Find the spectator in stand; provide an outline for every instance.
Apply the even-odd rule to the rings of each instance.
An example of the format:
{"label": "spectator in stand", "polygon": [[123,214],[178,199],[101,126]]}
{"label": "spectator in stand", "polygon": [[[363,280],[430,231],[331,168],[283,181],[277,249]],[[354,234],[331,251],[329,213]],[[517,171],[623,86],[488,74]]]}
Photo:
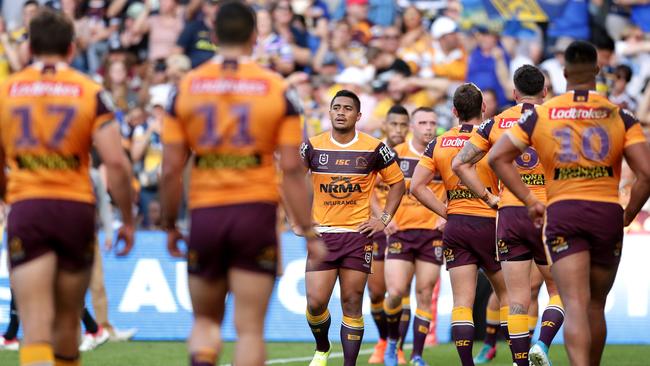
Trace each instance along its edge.
{"label": "spectator in stand", "polygon": [[327,32],[323,33],[319,47],[314,57],[313,63],[313,67],[316,72],[321,72],[323,65],[334,63],[338,66],[338,70],[341,71],[348,67],[356,66],[360,67],[366,65],[365,54],[365,48],[358,43],[352,41],[350,25],[344,21],[339,21],[334,24],[334,29],[331,33]]}
{"label": "spectator in stand", "polygon": [[628,7],[630,8],[631,20],[632,22],[641,28],[643,32],[650,33],[650,4],[645,0],[612,0],[616,5]]}
{"label": "spectator in stand", "polygon": [[298,71],[311,63],[312,54],[309,48],[309,36],[306,30],[293,25],[294,16],[290,0],[279,0],[271,5],[270,9],[273,20],[274,30],[285,40],[290,44],[292,50],[293,58],[296,64]]}
{"label": "spectator in stand", "polygon": [[455,81],[463,81],[466,77],[468,65],[468,57],[460,41],[458,27],[455,21],[447,17],[440,17],[432,24],[431,33],[434,41],[430,51],[432,54],[432,73],[435,77],[444,78]]}
{"label": "spectator in stand", "polygon": [[368,4],[369,6],[368,15],[368,19],[371,24],[384,27],[394,25],[396,16],[399,9],[395,1],[391,0],[369,0]]}
{"label": "spectator in stand", "polygon": [[618,62],[623,62],[632,68],[633,73],[633,77],[628,88],[635,95],[640,95],[650,77],[650,42],[641,28],[635,25],[631,25],[622,32],[622,39],[615,43],[615,52]]}
{"label": "spectator in stand", "polygon": [[214,28],[219,0],[202,0],[201,15],[199,19],[189,22],[185,26],[177,41],[176,53],[184,54],[190,59],[192,69],[196,67],[212,58],[217,50]]}
{"label": "spectator in stand", "polygon": [[638,105],[636,98],[629,94],[626,89],[628,84],[632,78],[632,71],[630,67],[626,65],[618,65],[614,70],[614,79],[612,88],[609,96],[609,100],[620,107],[636,112]]}
{"label": "spectator in stand", "polygon": [[360,43],[366,45],[369,43],[372,37],[371,30],[372,25],[368,20],[368,0],[345,0],[346,2],[345,21],[351,26],[352,40]]}
{"label": "spectator in stand", "polygon": [[595,90],[605,96],[609,94],[614,75],[614,57],[615,45],[613,40],[606,34],[600,31],[598,37],[593,39],[593,43],[597,50],[597,64],[600,69],[600,71],[596,79],[597,84]]}
{"label": "spectator in stand", "polygon": [[562,37],[572,38],[576,40],[589,40],[591,35],[589,23],[590,22],[589,9],[589,0],[568,0],[560,17],[550,19],[547,33],[548,39],[552,42]]}
{"label": "spectator in stand", "polygon": [[553,53],[553,57],[542,62],[540,66],[541,69],[547,72],[550,78],[553,93],[557,95],[562,94],[566,92],[566,79],[564,76],[564,54],[569,45],[573,42],[572,38],[558,38],[552,49]]}
{"label": "spectator in stand", "polygon": [[144,10],[139,15],[134,25],[136,32],[140,34],[149,34],[148,60],[152,61],[159,60],[163,60],[172,53],[176,45],[176,42],[184,27],[184,19],[183,8],[177,5],[176,0],[159,0],[160,7],[157,14],[151,14],[154,0],[145,0]]}
{"label": "spectator in stand", "polygon": [[262,8],[257,11],[257,42],[253,54],[255,61],[262,65],[278,72],[283,75],[289,75],[294,69],[294,62],[292,49],[289,43],[281,36],[274,32],[271,16],[268,10]]}
{"label": "spectator in stand", "polygon": [[0,83],[6,80],[12,72],[18,71],[22,69],[22,65],[18,51],[15,45],[11,40],[9,32],[7,31],[4,19],[0,16]]}
{"label": "spectator in stand", "polygon": [[138,102],[138,94],[129,86],[128,71],[126,61],[118,60],[109,64],[104,82],[105,90],[109,92],[117,109],[123,113],[125,113],[135,106]]}
{"label": "spectator in stand", "polygon": [[485,105],[485,111],[483,114],[483,119],[486,120],[491,118],[498,114],[499,112],[498,98],[496,92],[492,89],[483,90],[483,101]]}
{"label": "spectator in stand", "polygon": [[422,23],[422,13],[414,6],[409,6],[404,11],[402,18],[403,35],[400,41],[401,50],[399,52],[400,57],[410,65],[412,73],[424,77],[430,77],[431,73],[432,61],[428,55],[428,52],[431,46],[432,41],[429,34]]}
{"label": "spectator in stand", "polygon": [[[467,77],[467,81],[474,83],[483,90],[492,89],[496,92],[499,109],[507,105],[512,97],[511,92],[508,66],[509,64],[509,57],[499,42],[499,35],[495,31],[479,25],[476,29],[475,37],[476,35],[477,46],[471,54],[469,58]],[[505,90],[508,90],[507,95]]]}
{"label": "spectator in stand", "polygon": [[137,29],[136,28],[136,21],[145,10],[145,6],[139,2],[133,3],[127,8],[119,37],[120,43],[120,47],[132,54],[136,55],[137,59],[141,62],[146,60],[149,46],[148,37]]}
{"label": "spectator in stand", "polygon": [[15,44],[18,51],[20,62],[22,66],[21,68],[29,64],[31,56],[28,43],[28,27],[29,23],[39,10],[39,2],[35,0],[26,0],[23,5],[21,17],[22,23],[18,28],[11,32],[11,39]]}

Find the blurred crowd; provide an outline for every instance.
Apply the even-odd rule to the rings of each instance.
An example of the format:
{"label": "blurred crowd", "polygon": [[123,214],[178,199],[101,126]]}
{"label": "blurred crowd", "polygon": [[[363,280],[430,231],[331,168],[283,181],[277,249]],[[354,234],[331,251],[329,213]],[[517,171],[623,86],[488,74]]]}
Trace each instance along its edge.
{"label": "blurred crowd", "polygon": [[[606,95],[615,103],[635,112],[650,135],[650,52],[650,4],[645,0],[568,0],[562,14],[545,22],[526,22],[477,16],[477,0],[250,0],[257,12],[258,37],[253,56],[256,61],[281,74],[295,87],[301,100],[306,134],[312,135],[329,129],[328,102],[338,88],[350,89],[360,95],[363,116],[358,129],[382,138],[382,121],[392,105],[399,103],[411,110],[421,106],[433,106],[437,113],[440,133],[453,126],[450,95],[458,84],[471,80],[484,91],[487,108],[485,119],[514,104],[512,74],[522,64],[538,64],[547,75],[548,97],[564,92],[566,85],[563,75],[564,52],[573,39],[591,40],[598,49],[600,72],[597,91]],[[124,139],[124,146],[134,164],[138,201],[134,203],[143,229],[157,229],[160,225],[160,205],[157,197],[161,158],[160,126],[165,105],[174,86],[185,73],[211,59],[219,51],[212,29],[220,0],[0,0],[6,15],[12,7],[14,15],[0,20],[0,82],[29,63],[26,26],[40,5],[54,7],[74,18],[77,35],[73,66],[101,82],[113,96]],[[101,177],[101,163],[96,163],[96,174]]]}

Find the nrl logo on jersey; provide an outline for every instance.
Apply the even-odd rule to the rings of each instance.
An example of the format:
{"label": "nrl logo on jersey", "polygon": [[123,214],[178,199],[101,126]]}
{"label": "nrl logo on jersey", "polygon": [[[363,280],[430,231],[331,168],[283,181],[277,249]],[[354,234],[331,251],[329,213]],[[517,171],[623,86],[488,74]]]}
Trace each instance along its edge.
{"label": "nrl logo on jersey", "polygon": [[410,166],[410,162],[406,160],[402,160],[401,162],[400,160],[400,168],[403,172],[407,172],[409,170]]}
{"label": "nrl logo on jersey", "polygon": [[442,148],[446,148],[450,147],[455,148],[462,148],[470,137],[471,136],[467,135],[465,136],[445,137],[441,139],[441,144],[440,144]]}
{"label": "nrl logo on jersey", "polygon": [[321,153],[320,155],[319,153],[319,157],[318,161],[320,165],[327,165],[329,160],[329,155],[326,153]]}
{"label": "nrl logo on jersey", "polygon": [[573,107],[561,107],[557,108],[549,108],[549,118],[552,120],[560,120],[573,119],[592,120],[605,119],[611,116],[611,110],[606,108]]}

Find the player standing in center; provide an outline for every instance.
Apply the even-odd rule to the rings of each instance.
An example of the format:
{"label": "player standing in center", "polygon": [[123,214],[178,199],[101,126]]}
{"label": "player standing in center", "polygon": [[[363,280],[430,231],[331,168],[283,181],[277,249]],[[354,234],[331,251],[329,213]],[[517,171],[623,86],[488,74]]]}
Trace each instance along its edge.
{"label": "player standing in center", "polygon": [[307,241],[309,252],[315,257],[323,257],[324,246],[312,228],[304,171],[298,149],[302,138],[297,108],[282,77],[249,60],[257,37],[255,12],[243,2],[231,1],[220,5],[215,26],[220,51],[219,56],[188,74],[181,82],[163,124],[162,198],[165,227],[168,233],[168,249],[173,256],[182,256],[176,242],[182,238],[176,227],[176,219],[182,194],[183,169],[191,151],[193,155],[189,196],[191,223],[187,256],[188,282],[194,317],[191,334],[188,341],[191,366],[214,366],[221,348],[220,326],[223,319],[226,293],[230,292],[234,298],[234,322],[238,337],[233,363],[241,365],[264,365],[265,356],[263,333],[267,306],[274,286],[278,260],[276,225],[277,204],[280,198],[276,181],[276,151],[280,157],[277,165],[283,173],[282,186],[284,201]]}
{"label": "player standing in center", "polygon": [[[386,315],[388,313],[388,343],[384,359],[387,366],[394,366],[398,365],[397,352],[397,344],[399,336],[399,318],[403,296],[408,296],[412,280],[415,274],[417,306],[413,323],[413,349],[410,359],[410,365],[422,366],[426,364],[422,358],[422,352],[432,316],[430,312],[432,292],[440,273],[440,267],[443,263],[442,248],[442,232],[437,229],[444,221],[408,193],[402,200],[390,227],[386,259],[385,274],[388,291],[388,296],[384,302]],[[394,148],[408,188],[411,178],[421,156],[429,142],[434,139],[437,123],[437,116],[431,108],[421,107],[412,112],[411,122],[413,137]],[[445,189],[440,176],[436,176],[427,186],[440,200],[444,200]]]}
{"label": "player standing in center", "polygon": [[[328,338],[329,329],[331,322],[328,305],[337,277],[340,282],[343,323],[340,331],[345,366],[355,366],[363,335],[362,301],[367,278],[372,266],[372,236],[383,231],[393,217],[405,191],[404,177],[395,160],[394,155],[384,143],[366,134],[357,131],[355,125],[361,117],[359,97],[348,90],[340,90],[331,101],[330,112],[332,130],[311,138],[301,146],[301,153],[306,165],[311,172],[314,195],[313,213],[316,229],[321,235],[329,251],[325,260],[319,260],[308,253],[305,283],[307,298],[307,319],[316,342],[316,351],[310,366],[326,365],[331,348]],[[389,188],[385,207],[381,217],[371,217],[370,202],[377,173]]]}
{"label": "player standing in center", "polygon": [[[541,228],[536,228],[528,216],[524,204],[506,189],[501,189],[497,224],[497,256],[501,263],[508,294],[509,312],[507,319],[509,337],[516,364],[520,366],[528,366],[529,334],[529,325],[528,314],[531,301],[531,262],[534,260],[546,283],[550,298],[549,305],[543,313],[539,344],[535,345],[535,359],[544,358],[548,366],[548,350],[564,319],[564,314],[561,302],[547,262],[543,244]],[[513,92],[517,105],[484,122],[452,162],[452,169],[471,190],[477,194],[484,192],[485,188],[474,168],[475,164],[484,157],[496,141],[516,123],[524,112],[543,102],[546,95],[544,74],[536,66],[524,65],[517,69],[514,75],[515,88]],[[515,161],[520,177],[539,201],[546,202],[544,171],[536,151],[530,147]]]}
{"label": "player standing in center", "polygon": [[[571,364],[576,366],[599,365],[606,340],[605,303],[616,276],[623,245],[623,227],[633,220],[650,195],[650,148],[637,119],[629,112],[618,107],[596,92],[596,77],[600,70],[597,64],[597,52],[594,46],[584,41],[575,41],[565,51],[565,74],[568,91],[524,113],[520,121],[502,136],[490,151],[489,160],[501,180],[514,195],[525,204],[534,223],[540,227],[543,222],[546,250],[552,262],[551,270],[566,310],[564,327],[565,343]],[[534,147],[545,170],[548,207],[525,185],[513,163],[529,146]],[[623,155],[637,178],[632,188],[629,205],[623,210],[619,202],[619,184]]]}
{"label": "player standing in center", "polygon": [[[492,193],[498,190],[496,177],[484,159],[477,164],[477,169],[480,179],[486,188],[482,195],[476,195],[464,185],[451,169],[451,163],[482,119],[482,115],[485,108],[481,91],[473,84],[467,83],[460,86],[455,92],[453,98],[453,112],[461,124],[433,140],[428,146],[414,172],[410,190],[422,204],[447,220],[443,236],[444,254],[450,277],[453,297],[452,324],[452,335],[463,366],[473,365],[472,350],[474,331],[472,311],[475,298],[478,268],[482,269],[489,280],[502,306],[507,306],[507,296],[501,268],[495,257],[495,224],[497,197]],[[446,189],[448,205],[444,205],[427,186],[435,176],[437,171],[441,175]]]}
{"label": "player standing in center", "polygon": [[[378,329],[379,339],[367,363],[374,364],[384,364],[384,356],[388,331],[386,315],[384,308],[384,301],[386,293],[386,286],[384,272],[384,262],[387,243],[387,232],[394,224],[393,220],[384,231],[377,233],[373,236],[373,271],[368,277],[368,291],[371,302],[371,311],[373,319]],[[386,137],[384,142],[391,150],[396,146],[404,142],[409,132],[409,113],[402,105],[394,105],[389,110],[382,126]],[[385,205],[388,192],[390,187],[378,179],[371,203],[371,208],[376,216],[380,216]]]}

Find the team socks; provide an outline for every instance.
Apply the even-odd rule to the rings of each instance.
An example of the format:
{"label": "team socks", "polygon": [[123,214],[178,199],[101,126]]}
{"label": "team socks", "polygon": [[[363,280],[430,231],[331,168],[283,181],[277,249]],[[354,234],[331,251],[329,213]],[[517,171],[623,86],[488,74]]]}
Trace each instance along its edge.
{"label": "team socks", "polygon": [[538,319],[538,317],[536,316],[530,316],[529,314],[528,318],[529,336],[532,338],[534,334],[536,327]]}
{"label": "team socks", "polygon": [[217,358],[217,354],[216,350],[209,348],[204,348],[206,349],[201,349],[192,353],[191,355],[190,366],[214,366],[216,362]]}
{"label": "team socks", "polygon": [[454,307],[452,311],[452,339],[453,339],[462,364],[463,366],[474,365],[472,355],[472,351],[474,332],[474,326],[472,313],[472,309],[467,307]]}
{"label": "team socks", "polygon": [[384,311],[386,315],[387,327],[387,339],[398,340],[399,338],[399,331],[400,319],[402,312],[402,305],[400,304],[394,308],[390,308],[388,302],[388,298],[384,302]]}
{"label": "team socks", "polygon": [[486,333],[484,343],[491,347],[495,347],[497,339],[498,330],[500,325],[500,315],[499,311],[487,308],[486,313]]}
{"label": "team socks", "polygon": [[415,356],[421,356],[423,351],[425,341],[429,330],[429,326],[432,318],[432,314],[426,311],[416,309],[415,316],[413,322],[413,349],[411,355],[411,359]]}
{"label": "team socks", "polygon": [[97,333],[99,329],[98,325],[95,320],[89,312],[85,306],[84,309],[82,317],[82,321],[87,332],[93,334]]}
{"label": "team socks", "polygon": [[20,366],[55,366],[53,350],[51,345],[46,343],[37,343],[33,344],[21,345],[19,352]]}
{"label": "team socks", "polygon": [[15,297],[12,291],[12,296],[10,304],[10,321],[7,328],[5,334],[2,336],[7,340],[12,340],[16,338],[19,327],[19,319],[15,301]]}
{"label": "team socks", "polygon": [[383,301],[379,301],[381,302],[371,304],[371,311],[372,317],[377,327],[379,335],[381,339],[386,340],[387,338],[387,325],[386,314],[383,307]]}
{"label": "team socks", "polygon": [[316,350],[321,352],[325,352],[329,350],[330,344],[328,338],[329,329],[331,324],[331,319],[329,311],[326,309],[322,314],[318,315],[311,315],[308,310],[306,314],[308,323],[316,342]]}
{"label": "team socks", "polygon": [[552,342],[552,341],[559,330],[564,320],[564,310],[559,295],[553,295],[550,299],[548,304],[542,315],[542,324],[540,332],[539,341],[543,342],[549,348]]}
{"label": "team socks", "polygon": [[402,309],[399,326],[399,340],[398,349],[403,351],[403,344],[408,332],[411,316],[410,302],[410,298],[411,297],[407,296],[402,298]]}
{"label": "team socks", "polygon": [[529,339],[528,314],[515,314],[517,315],[510,314],[507,319],[507,327],[509,332],[510,346],[513,356],[514,362],[519,366],[529,366],[528,356],[528,352],[530,345]]}
{"label": "team socks", "polygon": [[363,338],[364,328],[364,324],[363,317],[355,318],[344,316],[341,327],[340,334],[344,358],[344,366],[355,366]]}

